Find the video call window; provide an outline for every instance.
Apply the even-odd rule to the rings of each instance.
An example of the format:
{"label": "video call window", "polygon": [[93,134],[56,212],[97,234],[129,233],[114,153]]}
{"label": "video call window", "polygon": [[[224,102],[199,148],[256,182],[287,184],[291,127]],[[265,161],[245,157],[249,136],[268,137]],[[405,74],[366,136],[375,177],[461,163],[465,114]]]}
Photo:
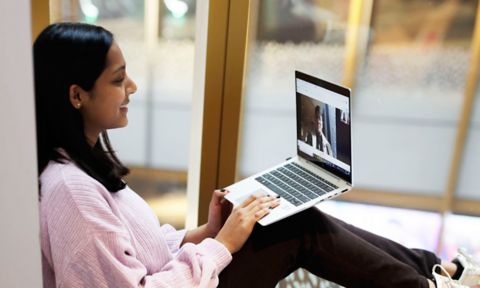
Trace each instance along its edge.
{"label": "video call window", "polygon": [[[350,119],[348,110],[342,110],[332,105],[327,104],[309,97],[303,95],[300,97],[301,121],[300,134],[297,139],[308,145],[307,150],[304,145],[300,145],[300,149],[305,153],[320,160],[327,160],[331,163],[335,163],[342,162],[347,165],[351,165],[350,138]],[[336,136],[342,135],[340,139]]]}

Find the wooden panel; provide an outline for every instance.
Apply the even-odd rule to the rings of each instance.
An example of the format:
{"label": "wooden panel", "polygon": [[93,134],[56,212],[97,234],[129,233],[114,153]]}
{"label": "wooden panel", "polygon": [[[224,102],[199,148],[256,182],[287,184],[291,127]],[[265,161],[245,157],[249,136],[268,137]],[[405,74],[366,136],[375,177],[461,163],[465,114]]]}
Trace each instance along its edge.
{"label": "wooden panel", "polygon": [[32,41],[34,41],[40,32],[46,27],[50,24],[49,11],[49,0],[31,0],[31,13],[32,23],[31,21],[32,27]]}

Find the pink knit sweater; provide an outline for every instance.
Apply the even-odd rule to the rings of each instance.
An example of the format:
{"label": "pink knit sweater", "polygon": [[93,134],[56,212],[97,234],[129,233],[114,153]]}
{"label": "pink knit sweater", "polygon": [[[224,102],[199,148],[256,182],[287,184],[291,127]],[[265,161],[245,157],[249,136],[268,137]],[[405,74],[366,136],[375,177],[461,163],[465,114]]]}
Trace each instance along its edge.
{"label": "pink knit sweater", "polygon": [[51,162],[40,176],[41,190],[40,212],[41,220],[41,242],[43,266],[44,287],[215,287],[218,283],[218,274],[231,262],[231,255],[223,245],[214,239],[206,239],[198,245],[187,243],[180,247],[186,231],[177,231],[170,225],[161,226],[149,206],[137,194],[127,187],[116,193],[110,193],[104,186],[71,163],[63,164]]}

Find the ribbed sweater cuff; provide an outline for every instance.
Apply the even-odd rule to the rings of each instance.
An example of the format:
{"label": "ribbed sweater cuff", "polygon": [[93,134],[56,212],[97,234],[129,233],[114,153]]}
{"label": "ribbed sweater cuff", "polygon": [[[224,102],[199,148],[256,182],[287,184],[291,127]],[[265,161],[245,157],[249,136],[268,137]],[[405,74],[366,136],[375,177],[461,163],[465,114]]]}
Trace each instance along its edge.
{"label": "ribbed sweater cuff", "polygon": [[216,240],[211,238],[207,238],[197,245],[201,247],[204,254],[208,256],[215,264],[217,268],[218,275],[232,260],[232,256],[226,247],[222,244]]}
{"label": "ribbed sweater cuff", "polygon": [[187,230],[183,229],[182,230],[178,230],[173,232],[169,232],[165,237],[167,244],[170,248],[172,253],[174,254],[178,252],[180,248],[180,246],[184,239],[186,234]]}

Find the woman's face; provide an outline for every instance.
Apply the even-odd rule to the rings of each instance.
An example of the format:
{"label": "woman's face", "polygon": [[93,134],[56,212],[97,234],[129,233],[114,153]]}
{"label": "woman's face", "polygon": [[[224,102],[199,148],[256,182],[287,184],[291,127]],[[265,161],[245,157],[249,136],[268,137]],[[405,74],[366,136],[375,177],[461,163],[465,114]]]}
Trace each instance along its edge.
{"label": "woman's face", "polygon": [[80,112],[83,118],[86,138],[95,143],[99,134],[103,131],[109,129],[124,127],[128,124],[127,114],[128,110],[129,96],[136,91],[137,87],[133,80],[129,78],[126,72],[126,63],[119,47],[114,41],[107,54],[106,67],[96,81],[92,89],[84,94],[82,98]]}

